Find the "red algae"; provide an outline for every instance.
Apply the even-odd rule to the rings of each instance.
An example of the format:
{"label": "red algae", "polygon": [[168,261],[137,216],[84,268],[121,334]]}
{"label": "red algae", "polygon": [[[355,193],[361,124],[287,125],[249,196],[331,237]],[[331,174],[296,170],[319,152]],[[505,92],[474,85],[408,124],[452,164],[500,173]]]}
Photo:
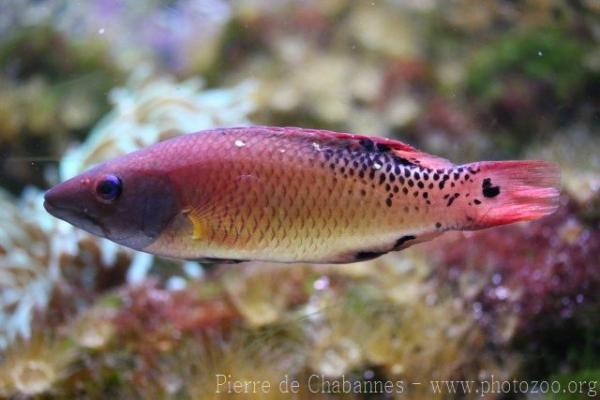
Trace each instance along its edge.
{"label": "red algae", "polygon": [[473,285],[461,294],[467,294],[481,323],[493,325],[498,316],[509,313],[517,316],[517,329],[523,333],[537,331],[563,325],[570,320],[587,320],[595,316],[589,310],[600,305],[600,269],[598,263],[600,259],[600,236],[594,233],[597,221],[581,218],[586,206],[580,206],[568,198],[563,198],[563,204],[555,214],[535,222],[509,226],[474,233],[472,240],[467,241],[459,234],[450,236],[436,245],[428,245],[434,258],[440,266],[436,271],[436,276],[440,281],[458,285],[465,275],[474,274],[479,277],[479,285]]}
{"label": "red algae", "polygon": [[192,287],[177,291],[171,291],[158,288],[155,281],[150,280],[144,284],[136,287],[131,287],[123,291],[122,298],[124,305],[115,317],[114,321],[120,332],[125,334],[129,333],[149,338],[154,334],[161,335],[166,329],[178,333],[188,333],[196,331],[203,331],[212,327],[222,327],[227,326],[240,317],[231,304],[222,296],[215,296],[209,299],[199,290]]}

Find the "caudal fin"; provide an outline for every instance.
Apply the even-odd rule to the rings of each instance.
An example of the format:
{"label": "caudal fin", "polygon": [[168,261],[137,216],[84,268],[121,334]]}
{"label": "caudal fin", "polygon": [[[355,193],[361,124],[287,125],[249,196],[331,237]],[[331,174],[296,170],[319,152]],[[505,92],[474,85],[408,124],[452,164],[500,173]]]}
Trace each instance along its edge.
{"label": "caudal fin", "polygon": [[479,170],[475,178],[480,197],[476,220],[471,224],[470,229],[477,229],[521,221],[528,221],[537,219],[555,212],[559,204],[560,171],[557,165],[544,161],[485,161],[464,166]]}

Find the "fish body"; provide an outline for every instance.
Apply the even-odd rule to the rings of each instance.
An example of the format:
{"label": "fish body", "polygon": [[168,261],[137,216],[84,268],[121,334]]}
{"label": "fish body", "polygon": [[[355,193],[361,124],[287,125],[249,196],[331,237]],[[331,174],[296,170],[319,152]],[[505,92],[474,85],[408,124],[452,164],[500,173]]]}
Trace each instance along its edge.
{"label": "fish body", "polygon": [[431,239],[447,230],[472,230],[524,220],[532,220],[553,212],[557,208],[559,172],[555,165],[542,161],[515,161],[479,162],[458,166],[447,160],[421,152],[401,142],[383,138],[298,128],[245,127],[210,130],[178,137],[104,163],[49,190],[45,198],[46,209],[52,214],[88,231],[134,249],[169,257],[204,260],[257,260],[287,262],[345,263],[367,259]]}

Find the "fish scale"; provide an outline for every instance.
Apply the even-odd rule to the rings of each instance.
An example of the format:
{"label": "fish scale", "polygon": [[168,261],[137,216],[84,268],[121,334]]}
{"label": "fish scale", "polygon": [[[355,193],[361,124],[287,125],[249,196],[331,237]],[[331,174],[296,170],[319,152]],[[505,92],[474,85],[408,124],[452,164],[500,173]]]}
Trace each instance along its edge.
{"label": "fish scale", "polygon": [[[70,204],[76,200],[85,205],[96,223],[102,223],[102,235],[128,246],[155,254],[188,259],[302,261],[334,263],[358,261],[428,240],[450,229],[478,229],[501,224],[538,218],[553,211],[557,204],[558,170],[550,163],[539,161],[482,162],[456,166],[448,161],[389,139],[298,128],[248,127],[211,130],[178,137],[105,163],[50,190],[46,197],[47,209],[52,213],[96,234],[100,232],[90,221],[72,217],[76,207]],[[107,177],[122,184],[122,195],[112,203],[92,204],[96,200],[93,185]],[[149,212],[137,210],[141,197],[152,206]],[[124,218],[128,225],[116,221],[117,216]],[[144,220],[144,229],[139,228],[138,220]]]}
{"label": "fish scale", "polygon": [[[261,221],[258,226],[265,226],[260,235],[265,239],[264,245],[275,251],[279,247],[287,247],[285,251],[298,251],[300,256],[306,256],[301,252],[319,251],[319,243],[328,227],[333,235],[351,231],[370,230],[378,230],[390,217],[390,212],[380,209],[385,205],[386,193],[382,190],[384,180],[391,171],[394,162],[391,158],[373,154],[369,157],[364,157],[364,152],[357,149],[353,152],[346,149],[338,150],[335,159],[336,168],[326,177],[315,166],[323,149],[317,148],[311,142],[297,150],[287,151],[288,156],[287,161],[302,166],[296,177],[292,176],[289,182],[300,193],[300,197],[292,196],[277,198],[282,195],[276,191],[281,182],[278,175],[270,168],[286,165],[280,162],[265,168],[265,173],[273,177],[272,182],[274,187],[266,187],[265,193],[273,192],[276,196],[273,203],[266,206],[272,213],[260,214],[256,217]],[[357,183],[356,172],[350,165],[354,159],[364,163],[365,158],[370,161],[368,166],[378,162],[381,166],[376,172],[374,179],[379,180],[379,186],[371,187],[370,192],[377,189],[380,193],[372,199],[379,198],[379,208],[377,202],[357,199],[353,192]],[[276,157],[277,151],[269,139],[261,141],[246,135],[238,135],[238,139],[246,144],[237,149],[231,146],[220,151],[255,151],[257,157]],[[286,230],[277,225],[278,219],[272,214],[275,209],[286,210],[288,205],[296,206],[298,225],[296,239],[304,238],[304,242],[280,240],[292,231],[295,224],[286,224],[290,229]],[[332,210],[330,206],[334,204],[323,196],[321,191],[311,191],[308,186],[303,190],[297,185],[304,185],[313,179],[319,180],[314,187],[332,186],[338,202],[353,206]],[[365,216],[372,221],[366,224],[361,220],[358,208],[362,209],[365,205],[370,207],[371,215]],[[238,243],[234,241],[230,245],[253,246],[251,235],[244,232],[248,240]],[[232,170],[234,174],[246,173],[260,175],[261,170],[248,170],[245,165],[242,171]],[[256,197],[247,204],[261,204]],[[321,147],[334,146],[337,143],[322,143]],[[368,187],[369,182],[365,179],[362,185]],[[245,200],[241,195],[238,199],[243,204]],[[269,146],[273,147],[271,152],[264,150]],[[274,170],[286,172],[282,167]],[[212,236],[207,241],[217,241]],[[224,240],[226,228],[222,238],[215,238]],[[261,164],[251,163],[255,167]],[[251,213],[254,207],[249,207]]]}

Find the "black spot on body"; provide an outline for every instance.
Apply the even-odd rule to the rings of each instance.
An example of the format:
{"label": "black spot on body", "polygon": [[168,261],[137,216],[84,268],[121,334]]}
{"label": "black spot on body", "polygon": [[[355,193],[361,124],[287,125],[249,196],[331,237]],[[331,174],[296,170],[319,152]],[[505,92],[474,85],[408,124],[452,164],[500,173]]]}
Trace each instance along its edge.
{"label": "black spot on body", "polygon": [[437,222],[435,225],[435,227],[438,229],[442,227],[440,226],[442,226],[440,222]]}
{"label": "black spot on body", "polygon": [[376,146],[377,150],[381,152],[387,152],[391,150],[390,146],[387,145],[382,143],[377,143]]}
{"label": "black spot on body", "polygon": [[476,205],[480,205],[481,203],[481,201],[477,199],[474,199],[473,201]]}
{"label": "black spot on body", "polygon": [[484,178],[482,186],[482,190],[483,196],[487,198],[491,198],[495,197],[500,194],[500,187],[498,186],[492,186],[492,183],[490,178]]}
{"label": "black spot on body", "polygon": [[394,159],[397,163],[402,164],[400,165],[414,166],[415,164],[406,159],[401,157],[395,156]]}
{"label": "black spot on body", "polygon": [[448,206],[452,205],[452,204],[456,198],[457,198],[461,195],[457,193],[455,193],[454,196],[449,199],[447,205]]}
{"label": "black spot on body", "polygon": [[483,193],[484,197],[491,198],[496,197],[500,192],[500,187],[496,186],[494,187],[492,187],[483,189]]}
{"label": "black spot on body", "polygon": [[369,151],[373,151],[375,149],[375,145],[373,141],[369,139],[361,139],[359,142],[360,145],[365,149]]}
{"label": "black spot on body", "polygon": [[417,184],[418,187],[422,189],[424,188],[424,185],[422,181],[418,181]]}
{"label": "black spot on body", "polygon": [[389,208],[390,207],[392,206],[392,202],[391,198],[387,198],[386,200],[386,204]]}

